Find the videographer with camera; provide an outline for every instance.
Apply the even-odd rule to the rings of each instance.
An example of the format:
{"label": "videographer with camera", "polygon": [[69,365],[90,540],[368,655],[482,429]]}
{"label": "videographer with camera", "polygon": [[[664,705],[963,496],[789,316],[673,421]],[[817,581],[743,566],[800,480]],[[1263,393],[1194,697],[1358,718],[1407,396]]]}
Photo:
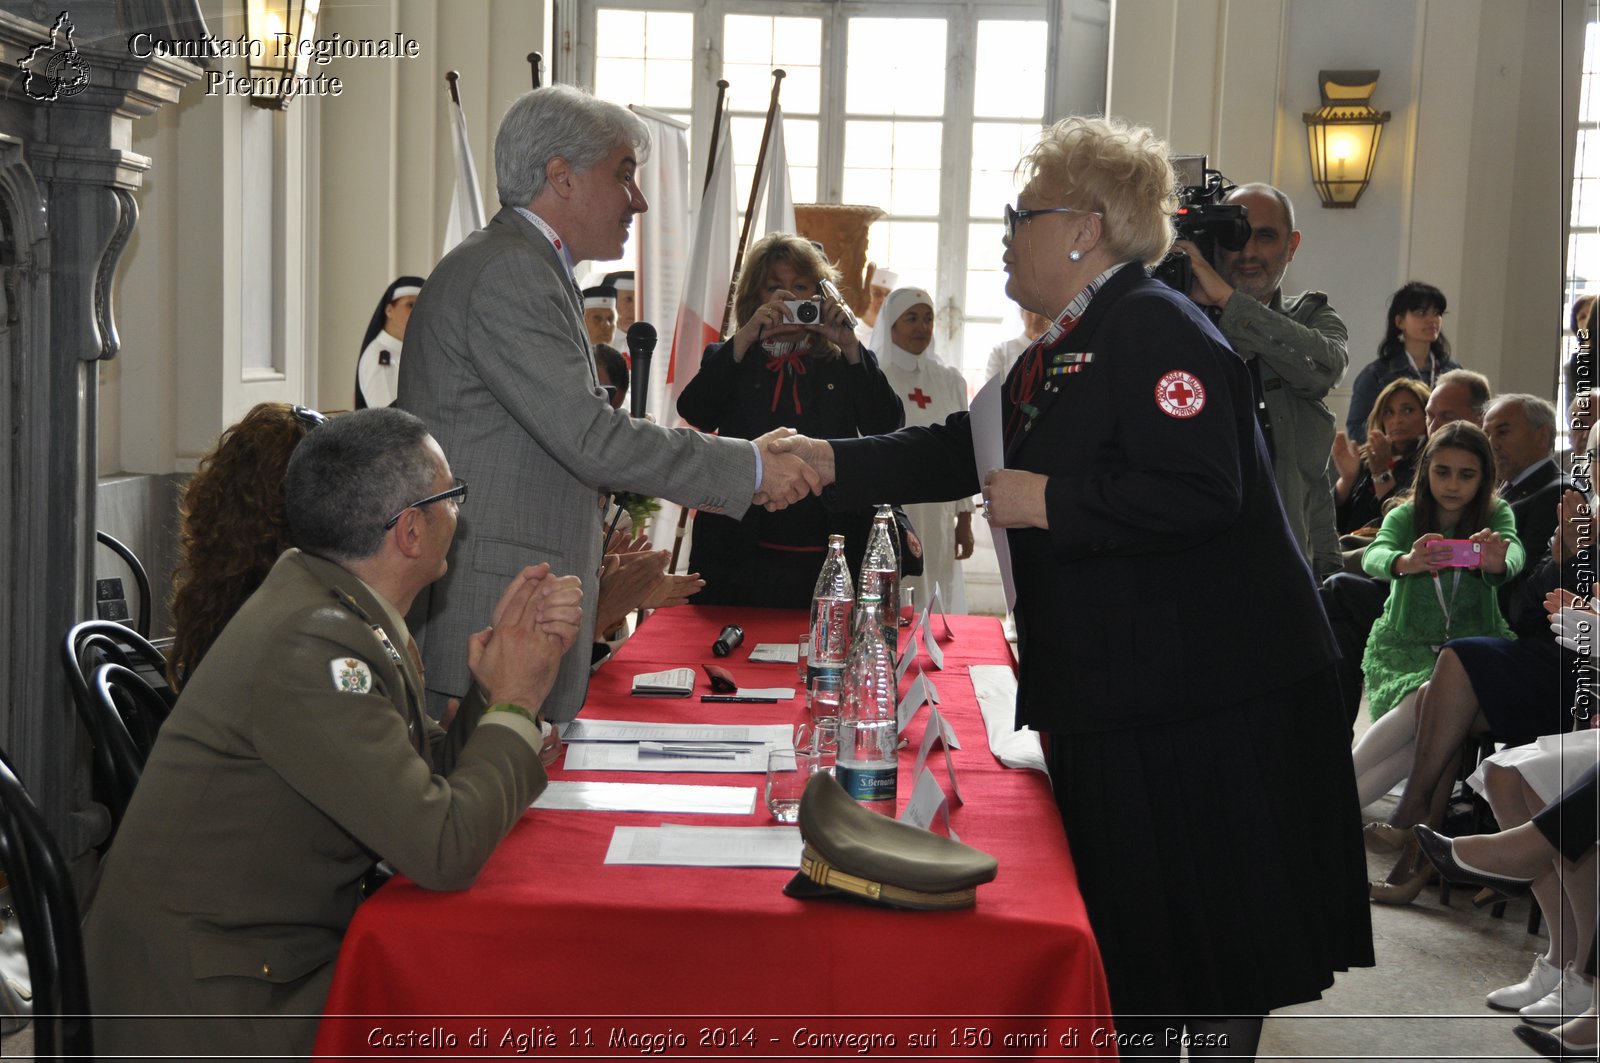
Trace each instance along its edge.
{"label": "videographer with camera", "polygon": [[[1258,418],[1273,458],[1276,483],[1295,539],[1319,578],[1339,569],[1341,560],[1327,475],[1328,457],[1335,432],[1335,419],[1324,399],[1343,376],[1348,365],[1347,328],[1322,292],[1308,291],[1286,298],[1279,287],[1300,243],[1292,203],[1280,189],[1258,182],[1237,187],[1227,194],[1224,203],[1246,208],[1250,235],[1238,250],[1230,250],[1222,240],[1215,245],[1215,266],[1191,239],[1181,239],[1173,245],[1189,254],[1192,280],[1187,293],[1199,304],[1210,309],[1219,330],[1249,366],[1256,394]],[[1179,220],[1179,234],[1186,236],[1184,220]]]}
{"label": "videographer with camera", "polygon": [[[902,403],[880,368],[876,355],[857,340],[854,316],[837,295],[838,272],[809,240],[793,234],[771,233],[752,245],[740,270],[735,295],[736,331],[729,339],[706,349],[697,375],[686,384],[676,410],[690,425],[728,437],[755,439],[776,427],[791,427],[809,436],[829,438],[888,433],[904,425]],[[873,509],[829,510],[818,497],[810,497],[776,514],[755,506],[740,520],[700,510],[695,518],[689,568],[706,579],[696,604],[725,604],[796,608],[808,606],[830,534],[844,534],[852,572],[860,567]]]}

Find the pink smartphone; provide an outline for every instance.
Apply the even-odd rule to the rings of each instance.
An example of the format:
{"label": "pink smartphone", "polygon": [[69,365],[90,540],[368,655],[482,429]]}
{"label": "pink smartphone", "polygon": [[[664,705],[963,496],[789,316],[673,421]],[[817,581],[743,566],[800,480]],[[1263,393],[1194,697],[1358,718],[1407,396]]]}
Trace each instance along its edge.
{"label": "pink smartphone", "polygon": [[1477,568],[1481,566],[1481,544],[1470,540],[1442,540],[1433,545],[1447,545],[1451,551],[1449,560],[1444,563],[1444,567]]}

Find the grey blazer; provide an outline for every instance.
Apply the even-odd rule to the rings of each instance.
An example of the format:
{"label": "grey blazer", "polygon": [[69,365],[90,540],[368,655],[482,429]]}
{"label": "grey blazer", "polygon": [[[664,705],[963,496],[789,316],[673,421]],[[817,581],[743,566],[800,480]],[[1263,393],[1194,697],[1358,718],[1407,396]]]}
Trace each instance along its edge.
{"label": "grey blazer", "polygon": [[543,713],[555,722],[574,719],[585,698],[604,532],[601,491],[634,491],[713,511],[742,516],[756,487],[756,459],[750,443],[664,428],[611,408],[598,387],[577,293],[554,247],[534,226],[510,208],[502,208],[484,229],[473,233],[441,261],[425,283],[407,327],[397,404],[424,419],[460,478],[471,483],[470,503],[463,507],[447,575],[418,597],[408,621],[425,657],[430,698],[463,695],[471,685],[464,652],[469,634],[484,625],[510,578],[525,565],[548,561],[556,573],[580,576],[585,590],[584,628],[564,661]]}

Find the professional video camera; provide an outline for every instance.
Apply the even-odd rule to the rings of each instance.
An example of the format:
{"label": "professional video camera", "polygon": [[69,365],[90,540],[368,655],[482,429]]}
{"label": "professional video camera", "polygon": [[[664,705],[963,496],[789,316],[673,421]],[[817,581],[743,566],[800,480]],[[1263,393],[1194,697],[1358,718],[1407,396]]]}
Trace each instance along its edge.
{"label": "professional video camera", "polygon": [[[1180,205],[1172,220],[1179,238],[1193,241],[1209,264],[1215,265],[1215,253],[1218,246],[1231,251],[1241,250],[1249,240],[1251,233],[1247,209],[1240,205],[1223,203],[1223,199],[1234,188],[1219,171],[1208,169],[1205,155],[1173,156],[1172,162],[1180,183]],[[1174,249],[1152,272],[1152,276],[1185,294],[1189,293],[1193,278],[1193,269],[1187,253]]]}

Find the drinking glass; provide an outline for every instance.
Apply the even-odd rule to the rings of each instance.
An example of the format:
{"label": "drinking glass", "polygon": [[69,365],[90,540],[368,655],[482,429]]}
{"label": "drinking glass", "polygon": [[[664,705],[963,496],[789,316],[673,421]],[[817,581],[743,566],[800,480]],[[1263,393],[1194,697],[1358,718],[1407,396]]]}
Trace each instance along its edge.
{"label": "drinking glass", "polygon": [[771,816],[780,823],[791,824],[797,822],[801,800],[808,782],[818,766],[817,754],[801,749],[775,749],[768,753],[765,784],[765,800]]}

